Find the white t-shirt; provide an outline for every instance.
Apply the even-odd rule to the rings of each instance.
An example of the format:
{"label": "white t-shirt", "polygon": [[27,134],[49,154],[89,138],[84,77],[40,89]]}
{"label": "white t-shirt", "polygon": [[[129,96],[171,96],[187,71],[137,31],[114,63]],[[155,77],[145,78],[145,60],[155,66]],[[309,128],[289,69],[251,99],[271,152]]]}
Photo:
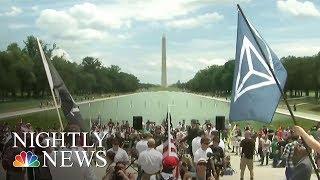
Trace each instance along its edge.
{"label": "white t-shirt", "polygon": [[266,153],[270,151],[271,142],[268,138],[267,140],[262,139],[262,151]]}
{"label": "white t-shirt", "polygon": [[225,147],[225,144],[223,140],[221,138],[218,146],[221,147],[224,151]]}
{"label": "white t-shirt", "polygon": [[205,151],[201,148],[200,148],[195,152],[194,157],[194,161],[196,164],[199,160],[200,159],[204,159],[208,160],[207,153],[210,153],[208,152],[212,153],[212,152],[211,148],[207,148]]}
{"label": "white t-shirt", "polygon": [[[221,138],[218,146],[222,148],[224,152],[225,146],[225,144],[223,140]],[[211,145],[213,145],[212,141],[210,144]]]}
{"label": "white t-shirt", "polygon": [[110,148],[107,152],[111,151],[115,153],[114,161],[115,163],[120,162],[129,163],[129,157],[126,151],[119,147],[117,151],[114,151],[113,148]]}
{"label": "white t-shirt", "polygon": [[192,153],[195,154],[195,153],[201,146],[201,138],[202,137],[199,136],[195,137],[192,141]]}
{"label": "white t-shirt", "polygon": [[138,160],[138,163],[141,167],[144,172],[148,174],[154,174],[160,171],[162,166],[162,159],[163,157],[161,153],[153,148],[152,149],[148,149],[140,153]]}
{"label": "white t-shirt", "polygon": [[139,141],[138,141],[136,145],[136,150],[137,150],[139,154],[145,150],[149,149],[148,148],[148,144],[147,146],[148,141],[143,139]]}

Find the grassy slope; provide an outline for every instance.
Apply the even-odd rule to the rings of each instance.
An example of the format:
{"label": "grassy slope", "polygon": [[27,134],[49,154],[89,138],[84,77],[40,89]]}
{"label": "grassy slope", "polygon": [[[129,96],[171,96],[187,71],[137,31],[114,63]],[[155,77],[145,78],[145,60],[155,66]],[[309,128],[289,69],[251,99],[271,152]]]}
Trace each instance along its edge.
{"label": "grassy slope", "polygon": [[[47,100],[39,99],[18,99],[14,101],[2,102],[0,102],[0,113],[11,112],[28,109],[34,108],[38,108],[40,106],[40,102],[43,101],[43,102]],[[116,95],[113,93],[109,93],[111,94],[105,94],[99,95],[95,94],[87,96],[86,97],[90,98],[95,97],[95,99],[100,98],[102,98],[108,96],[112,96]],[[80,101],[85,97],[83,96],[74,96],[75,101],[79,102]],[[50,96],[49,102],[50,100],[52,104],[53,102],[51,101],[53,101],[51,97]]]}
{"label": "grassy slope", "polygon": [[[50,129],[55,128],[55,129],[59,128],[59,123],[57,114],[56,110],[49,110],[51,111],[47,111],[39,113],[34,113],[25,115],[18,117],[11,118],[5,119],[0,121],[0,123],[5,122],[6,122],[12,127],[13,127],[22,120],[23,122],[32,124],[34,128],[39,127],[43,128],[44,129]],[[62,116],[64,126],[66,124],[65,119],[61,110],[60,113]]]}
{"label": "grassy slope", "polygon": [[[293,98],[288,100],[289,103],[291,107],[295,104],[296,104],[297,111],[299,111],[314,114],[320,115],[320,101],[315,99],[316,98],[310,97],[305,97],[303,98]],[[282,100],[279,104],[279,108],[280,107],[286,108],[285,104]]]}
{"label": "grassy slope", "polygon": [[6,102],[1,102],[0,105],[0,113],[10,112],[22,110],[27,109],[38,107],[39,107],[40,101],[41,100],[35,99],[25,99],[21,100]]}

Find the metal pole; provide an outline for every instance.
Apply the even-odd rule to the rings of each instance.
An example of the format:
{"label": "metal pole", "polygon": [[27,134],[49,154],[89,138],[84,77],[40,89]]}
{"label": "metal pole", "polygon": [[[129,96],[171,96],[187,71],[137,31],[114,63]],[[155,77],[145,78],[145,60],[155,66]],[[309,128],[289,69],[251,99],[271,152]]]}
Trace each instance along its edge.
{"label": "metal pole", "polygon": [[[257,44],[259,49],[260,50],[264,60],[266,63],[276,83],[286,105],[290,113],[292,119],[294,123],[294,125],[297,125],[297,122],[289,104],[285,95],[283,91],[277,78],[276,77],[274,72],[266,58],[266,57],[260,45],[255,36],[255,34],[252,29],[248,21],[241,8],[239,4],[237,4],[237,6],[240,12],[244,18],[246,23],[249,28],[250,31],[253,36],[253,37]],[[310,150],[307,148],[306,149],[308,153],[308,156],[311,162],[318,179],[318,180],[320,179],[319,172],[318,172],[314,162],[312,158]],[[305,142],[302,138],[302,142],[305,147],[308,147],[307,146]]]}
{"label": "metal pole", "polygon": [[57,103],[53,89],[53,84],[50,70],[46,59],[41,45],[39,40],[37,37],[37,41],[40,53],[43,63],[44,67],[47,77],[50,88],[51,93],[54,101],[56,111],[57,111],[61,131],[63,131],[64,128],[63,125]]}
{"label": "metal pole", "polygon": [[54,89],[49,88],[51,89],[51,91],[53,98],[55,106],[57,112],[60,125],[61,132],[62,131],[63,131],[64,128],[63,125],[61,118],[61,117],[58,107],[55,97],[53,90]]}
{"label": "metal pole", "polygon": [[168,103],[168,107],[167,120],[168,126],[167,124],[168,130],[167,129],[168,133],[168,147],[169,157],[171,153],[171,141],[170,137],[171,133],[171,127],[170,129],[171,121],[170,123],[171,119],[171,107],[176,106],[174,105],[169,105]]}
{"label": "metal pole", "polygon": [[[89,110],[88,108],[89,112],[89,116],[90,124],[91,122],[92,123],[91,110],[91,103],[89,101],[88,106]],[[91,124],[91,125],[92,125],[93,124]],[[91,127],[90,126],[90,128],[91,128]]]}

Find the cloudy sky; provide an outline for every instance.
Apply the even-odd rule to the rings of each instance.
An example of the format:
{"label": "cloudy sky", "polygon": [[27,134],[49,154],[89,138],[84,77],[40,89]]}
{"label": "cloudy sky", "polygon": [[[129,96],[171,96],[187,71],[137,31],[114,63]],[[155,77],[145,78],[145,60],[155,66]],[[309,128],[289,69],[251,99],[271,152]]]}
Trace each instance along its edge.
{"label": "cloudy sky", "polygon": [[80,62],[84,56],[93,56],[99,58],[106,67],[112,64],[120,66],[123,71],[135,74],[143,82],[160,84],[161,56],[161,37],[164,33],[167,38],[167,56],[168,80],[170,84],[178,81],[176,80],[186,81],[192,78],[197,71],[213,64],[223,64],[229,59],[234,58],[235,50],[237,15],[236,2],[238,2],[251,22],[259,31],[275,52],[281,57],[289,55],[304,56],[316,54],[320,49],[319,21],[320,17],[320,0],[309,1],[301,0],[240,0],[236,1],[232,0],[106,0],[78,1],[73,0],[63,1],[32,0],[28,1],[18,1],[0,0],[0,50],[5,50],[8,43],[17,42],[21,45],[28,35],[36,36],[48,43],[56,43],[59,48],[55,53],[60,55],[64,54],[70,61]]}

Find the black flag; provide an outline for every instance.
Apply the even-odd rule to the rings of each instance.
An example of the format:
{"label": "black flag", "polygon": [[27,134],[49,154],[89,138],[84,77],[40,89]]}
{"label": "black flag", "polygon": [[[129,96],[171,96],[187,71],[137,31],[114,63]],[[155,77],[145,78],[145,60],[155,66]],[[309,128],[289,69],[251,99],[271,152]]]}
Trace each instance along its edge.
{"label": "black flag", "polygon": [[[68,124],[73,124],[78,125],[83,131],[85,127],[84,124],[82,117],[80,113],[79,107],[75,102],[64,83],[62,79],[50,60],[48,62],[46,59],[44,55],[43,50],[39,41],[38,39],[38,41],[39,49],[43,59],[44,64],[47,63],[49,71],[45,68],[48,78],[50,87],[52,83],[52,87],[51,87],[60,98],[61,108],[64,114],[64,115],[68,122]],[[50,81],[50,77],[51,79],[51,84]]]}

